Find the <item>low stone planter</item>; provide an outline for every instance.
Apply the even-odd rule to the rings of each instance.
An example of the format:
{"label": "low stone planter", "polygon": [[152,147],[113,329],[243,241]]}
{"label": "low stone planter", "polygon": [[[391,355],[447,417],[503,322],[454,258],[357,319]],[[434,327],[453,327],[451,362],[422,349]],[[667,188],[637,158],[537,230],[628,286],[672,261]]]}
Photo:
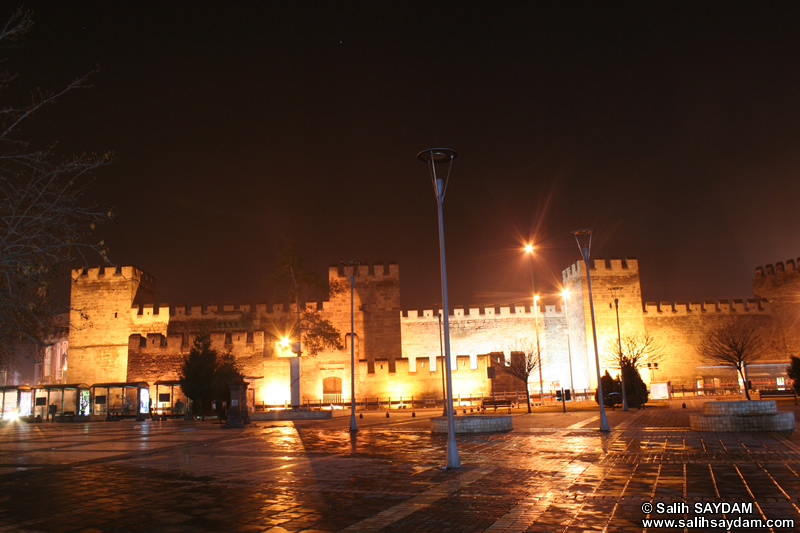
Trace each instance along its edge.
{"label": "low stone planter", "polygon": [[288,420],[305,420],[328,419],[332,418],[332,411],[328,410],[289,409],[280,409],[276,410],[263,412],[250,412],[250,417],[251,421],[265,421]]}
{"label": "low stone planter", "polygon": [[794,430],[795,426],[795,417],[793,412],[777,412],[775,400],[743,400],[741,401],[712,401],[704,403],[704,413],[690,416],[690,428],[699,431],[727,432],[782,431]]}
{"label": "low stone planter", "polygon": [[[505,415],[469,415],[467,416],[458,416],[454,417],[454,425],[456,433],[472,433],[501,432],[513,430],[512,417]],[[431,418],[431,429],[432,433],[448,433],[448,418],[443,416]]]}

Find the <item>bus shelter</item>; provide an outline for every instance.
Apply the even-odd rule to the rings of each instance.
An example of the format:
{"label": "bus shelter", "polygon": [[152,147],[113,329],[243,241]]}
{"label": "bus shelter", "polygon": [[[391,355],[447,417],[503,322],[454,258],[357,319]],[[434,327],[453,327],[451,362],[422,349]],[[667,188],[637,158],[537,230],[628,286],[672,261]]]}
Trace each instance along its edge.
{"label": "bus shelter", "polygon": [[116,417],[120,418],[129,417],[135,417],[139,420],[143,420],[150,410],[150,401],[149,384],[145,382],[121,382],[117,383],[107,383],[93,384],[91,388],[93,400],[92,405],[92,415],[105,415],[107,420]]}
{"label": "bus shelter", "polygon": [[51,384],[35,387],[35,415],[41,415],[43,419],[59,416],[63,419],[65,417],[86,416],[90,415],[90,396],[89,385],[81,383],[74,384]]}
{"label": "bus shelter", "polygon": [[152,405],[152,412],[157,415],[178,416],[183,416],[188,408],[189,400],[183,392],[180,386],[180,382],[175,380],[160,380],[155,383],[155,396]]}
{"label": "bus shelter", "polygon": [[30,386],[24,385],[10,385],[0,387],[0,391],[2,394],[2,409],[0,409],[0,419],[31,416],[33,413],[33,397],[34,391]]}

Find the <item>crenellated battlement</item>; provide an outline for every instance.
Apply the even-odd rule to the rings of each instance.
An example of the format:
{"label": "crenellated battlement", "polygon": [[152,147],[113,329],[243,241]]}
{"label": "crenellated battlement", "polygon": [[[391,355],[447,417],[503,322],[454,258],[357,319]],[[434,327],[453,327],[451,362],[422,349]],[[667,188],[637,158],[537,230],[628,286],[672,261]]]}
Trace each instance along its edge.
{"label": "crenellated battlement", "polygon": [[131,266],[99,266],[97,267],[71,269],[71,278],[78,283],[106,280],[117,278],[122,279],[140,279],[149,283],[155,283],[154,277],[135,267]]}
{"label": "crenellated battlement", "polygon": [[[625,276],[638,275],[639,269],[638,258],[615,258],[605,259],[605,258],[590,260],[591,274],[595,276]],[[562,275],[565,279],[572,279],[580,277],[582,268],[585,268],[583,261],[577,261],[562,271]]]}
{"label": "crenellated battlement", "polygon": [[[506,318],[533,318],[538,315],[539,317],[564,316],[563,307],[552,305],[545,305],[543,310],[541,304],[536,311],[532,306],[521,304],[512,304],[501,306],[483,306],[471,307],[455,306],[450,311],[450,317],[454,319],[477,319]],[[400,317],[403,322],[423,321],[429,321],[437,317],[440,310],[431,308],[422,310],[414,309],[400,311]]]}
{"label": "crenellated battlement", "polygon": [[162,320],[170,318],[170,307],[163,305],[157,307],[151,304],[146,304],[142,305],[135,305],[130,308],[131,318],[134,322],[138,321],[139,322],[152,320],[153,316]]}
{"label": "crenellated battlement", "polygon": [[755,277],[758,278],[774,276],[784,274],[796,273],[798,271],[797,264],[800,263],[800,257],[796,261],[793,259],[789,259],[784,262],[778,262],[774,264],[768,264],[764,266],[755,267]]}
{"label": "crenellated battlement", "polygon": [[[392,279],[399,280],[399,265],[396,263],[391,263],[385,264],[381,262],[377,262],[372,264],[368,263],[361,264],[358,269],[355,278],[363,278]],[[345,280],[349,277],[344,273],[344,266],[340,265],[329,266],[329,279],[341,279]]]}
{"label": "crenellated battlement", "polygon": [[667,316],[672,317],[704,314],[725,315],[744,314],[751,315],[770,315],[769,303],[762,299],[752,299],[742,300],[736,299],[731,301],[727,300],[696,302],[646,302],[644,312],[647,317]]}
{"label": "crenellated battlement", "polygon": [[[180,304],[174,305],[163,303],[157,308],[152,309],[154,314],[166,314],[172,317],[205,318],[221,317],[234,314],[252,313],[259,316],[279,314],[289,311],[294,306],[287,304],[272,304],[264,302],[256,303],[238,303],[226,302],[221,305],[215,302],[205,304],[195,303],[190,305],[186,304]],[[305,302],[304,309],[318,309],[320,303],[313,301]],[[133,305],[132,310],[138,314],[142,314],[142,306]]]}

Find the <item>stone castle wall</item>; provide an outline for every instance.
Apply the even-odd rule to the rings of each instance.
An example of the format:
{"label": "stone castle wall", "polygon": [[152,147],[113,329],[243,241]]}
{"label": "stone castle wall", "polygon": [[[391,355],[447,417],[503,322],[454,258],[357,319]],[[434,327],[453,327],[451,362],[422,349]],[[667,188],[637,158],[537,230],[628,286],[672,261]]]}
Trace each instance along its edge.
{"label": "stone castle wall", "polygon": [[[664,379],[672,381],[673,385],[693,386],[716,378],[725,382],[737,382],[736,371],[729,368],[713,368],[716,364],[702,359],[698,352],[698,347],[707,333],[731,320],[744,321],[755,324],[760,328],[769,329],[772,319],[772,315],[768,304],[762,300],[752,299],[745,301],[736,300],[732,301],[679,303],[663,302],[659,304],[646,303],[644,321],[647,332],[655,338],[664,351],[663,356],[658,359],[658,370],[653,371],[653,379],[657,381]],[[764,354],[764,361],[780,360],[780,356],[770,350]],[[751,380],[759,372],[751,372]]]}
{"label": "stone castle wall", "polygon": [[756,268],[753,283],[753,292],[756,298],[768,299],[774,319],[771,335],[786,353],[793,355],[800,355],[800,273],[795,260],[790,259],[785,262],[780,262]]}
{"label": "stone castle wall", "polygon": [[[169,307],[154,305],[155,280],[131,266],[117,269],[73,270],[68,381],[89,383],[176,380],[182,363],[199,331],[211,332],[212,346],[221,353],[232,352],[257,391],[256,400],[271,403],[288,396],[290,350],[278,347],[279,337],[290,334],[296,311],[290,306],[216,304]],[[607,352],[616,345],[618,331],[613,288],[618,287],[620,334],[650,333],[664,350],[657,371],[641,370],[643,379],[694,385],[698,380],[736,379],[730,371],[717,369],[699,359],[696,348],[707,331],[727,320],[749,320],[770,332],[771,346],[756,374],[774,375],[800,345],[796,321],[800,314],[800,276],[793,261],[757,269],[754,284],[755,299],[684,304],[668,303],[642,305],[638,261],[630,258],[592,261],[590,270],[601,367],[616,374]],[[343,288],[323,303],[308,302],[339,330],[346,342],[342,350],[301,357],[301,394],[306,401],[324,397],[323,384],[340,380],[342,398],[350,398],[350,342],[354,344],[356,395],[374,397],[441,396],[441,366],[438,309],[401,311],[398,265],[364,265],[354,279],[354,341],[350,339],[350,281],[337,266],[329,269],[330,284]],[[454,308],[449,318],[455,394],[481,394],[492,390],[486,372],[493,353],[512,351],[520,341],[535,342],[538,322],[538,340],[542,350],[542,380],[545,391],[568,386],[579,389],[596,387],[596,374],[585,263],[576,262],[561,273],[569,295],[560,305]],[[537,369],[530,379],[531,390],[538,391],[540,376]]]}
{"label": "stone castle wall", "polygon": [[[154,314],[152,305],[156,281],[147,274],[133,267],[76,269],[71,272],[70,349],[68,368],[68,381],[89,384],[108,382],[124,382],[127,378],[128,348],[129,338],[132,333],[166,333],[169,316]],[[141,313],[134,313],[130,310],[135,304]]]}

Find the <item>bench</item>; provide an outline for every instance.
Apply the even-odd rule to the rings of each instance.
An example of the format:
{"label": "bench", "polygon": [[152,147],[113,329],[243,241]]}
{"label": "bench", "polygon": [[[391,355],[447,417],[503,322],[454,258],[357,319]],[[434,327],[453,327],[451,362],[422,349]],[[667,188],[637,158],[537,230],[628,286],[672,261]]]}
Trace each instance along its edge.
{"label": "bench", "polygon": [[510,412],[512,404],[512,400],[508,399],[482,399],[482,409],[486,409],[487,406],[494,407],[494,411],[496,412],[498,407],[507,407]]}
{"label": "bench", "polygon": [[795,405],[797,405],[797,395],[794,389],[780,390],[771,390],[768,389],[759,391],[760,399],[764,400],[769,399],[784,399],[789,398],[794,399]]}
{"label": "bench", "polygon": [[62,422],[69,420],[68,421],[72,422],[74,421],[75,413],[74,411],[65,411],[60,415],[59,416],[59,420]]}

